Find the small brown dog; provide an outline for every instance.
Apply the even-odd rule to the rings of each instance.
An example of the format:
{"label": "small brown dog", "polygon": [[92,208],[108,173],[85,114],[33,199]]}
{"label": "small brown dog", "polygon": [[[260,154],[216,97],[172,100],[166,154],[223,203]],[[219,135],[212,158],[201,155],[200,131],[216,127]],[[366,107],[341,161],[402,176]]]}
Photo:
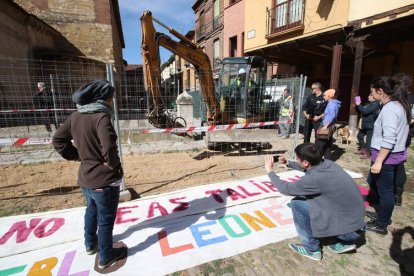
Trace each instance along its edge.
{"label": "small brown dog", "polygon": [[338,135],[341,137],[341,144],[343,144],[344,140],[347,144],[347,146],[348,146],[350,142],[349,138],[350,136],[350,132],[348,128],[347,127],[343,127],[343,128],[338,129],[337,134]]}

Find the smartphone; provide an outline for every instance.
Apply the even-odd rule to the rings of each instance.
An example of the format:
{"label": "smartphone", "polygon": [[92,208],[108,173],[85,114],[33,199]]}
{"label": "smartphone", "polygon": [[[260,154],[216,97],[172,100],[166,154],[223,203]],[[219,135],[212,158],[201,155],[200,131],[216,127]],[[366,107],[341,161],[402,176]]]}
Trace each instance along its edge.
{"label": "smartphone", "polygon": [[355,102],[357,103],[361,103],[361,97],[359,96],[355,96]]}
{"label": "smartphone", "polygon": [[276,156],[273,156],[274,163],[278,162],[279,160],[279,156],[275,155]]}

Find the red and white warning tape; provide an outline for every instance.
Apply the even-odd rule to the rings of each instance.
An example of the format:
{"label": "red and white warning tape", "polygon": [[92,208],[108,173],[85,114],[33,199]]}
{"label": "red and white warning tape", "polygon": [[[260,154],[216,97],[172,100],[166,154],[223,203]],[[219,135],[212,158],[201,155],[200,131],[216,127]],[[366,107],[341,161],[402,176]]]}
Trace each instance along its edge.
{"label": "red and white warning tape", "polygon": [[61,111],[74,111],[77,109],[69,109],[65,108],[55,109],[52,108],[48,109],[18,109],[4,110],[0,110],[0,113],[14,113],[21,112],[19,113],[30,112],[44,112]]}
{"label": "red and white warning tape", "polygon": [[[240,124],[218,125],[197,127],[179,128],[153,129],[143,129],[135,131],[130,131],[128,135],[128,142],[130,139],[130,135],[133,133],[183,133],[206,132],[219,131],[239,129],[246,129],[257,128],[267,126],[278,125],[280,121],[272,121],[268,122],[263,122]],[[53,138],[0,138],[0,145],[12,145],[16,146],[29,145],[42,145],[51,144]]]}
{"label": "red and white warning tape", "polygon": [[32,145],[44,145],[51,144],[52,140],[51,138],[0,138],[0,146],[4,146],[11,145],[15,146]]}
{"label": "red and white warning tape", "polygon": [[280,123],[277,121],[272,121],[270,122],[261,122],[255,123],[237,124],[221,125],[205,126],[199,127],[177,128],[155,129],[148,129],[135,131],[135,132],[142,133],[168,133],[201,132],[205,132],[218,131],[238,129],[242,129],[255,128],[267,126],[276,125]]}
{"label": "red and white warning tape", "polygon": [[[32,108],[34,109],[14,109],[4,110],[0,110],[0,114],[3,113],[13,113],[36,112],[43,112],[62,111],[75,111],[78,109],[74,108],[60,108],[52,109],[54,108],[44,109],[36,109]],[[119,111],[132,111],[145,112],[148,110],[146,109],[119,109]]]}

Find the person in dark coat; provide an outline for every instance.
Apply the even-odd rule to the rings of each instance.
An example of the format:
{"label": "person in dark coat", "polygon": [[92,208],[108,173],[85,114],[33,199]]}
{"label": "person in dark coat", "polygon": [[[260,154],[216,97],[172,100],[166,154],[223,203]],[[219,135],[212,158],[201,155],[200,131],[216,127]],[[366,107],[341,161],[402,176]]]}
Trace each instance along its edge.
{"label": "person in dark coat", "polygon": [[[370,157],[371,140],[372,138],[374,125],[375,121],[378,116],[381,107],[380,103],[373,98],[371,94],[367,97],[369,102],[365,105],[363,105],[359,102],[355,102],[355,105],[357,112],[361,113],[362,118],[361,119],[361,126],[357,135],[358,142],[359,142],[360,149],[358,153],[362,155],[361,158],[365,159]],[[364,139],[366,136],[366,142]]]}
{"label": "person in dark coat", "polygon": [[41,123],[45,125],[46,130],[50,133],[52,132],[51,124],[54,124],[56,129],[56,124],[53,119],[53,114],[51,110],[49,110],[53,108],[53,98],[52,94],[48,90],[44,82],[39,82],[37,85],[38,90],[33,96],[33,104],[36,111],[36,116],[41,122]]}
{"label": "person in dark coat", "polygon": [[98,269],[104,269],[127,256],[127,247],[113,248],[113,229],[118,207],[120,188],[123,176],[123,170],[118,153],[117,140],[117,135],[112,123],[113,111],[112,104],[114,89],[107,80],[97,80],[84,85],[74,93],[73,100],[77,105],[77,109],[58,129],[53,137],[53,146],[62,157],[68,160],[80,161],[80,166],[78,172],[78,183],[86,200],[87,205],[84,220],[84,233],[86,253],[91,255],[99,251]]}
{"label": "person in dark coat", "polygon": [[[411,120],[409,126],[409,130],[405,146],[406,148],[410,147],[413,135],[414,129],[414,97],[409,90],[412,85],[412,76],[404,73],[399,73],[394,76],[395,80],[400,82],[401,85],[409,92],[407,93],[408,101],[411,107]],[[395,205],[398,206],[402,206],[402,196],[404,191],[404,187],[407,179],[405,168],[405,161],[397,166],[395,174],[394,183]]]}

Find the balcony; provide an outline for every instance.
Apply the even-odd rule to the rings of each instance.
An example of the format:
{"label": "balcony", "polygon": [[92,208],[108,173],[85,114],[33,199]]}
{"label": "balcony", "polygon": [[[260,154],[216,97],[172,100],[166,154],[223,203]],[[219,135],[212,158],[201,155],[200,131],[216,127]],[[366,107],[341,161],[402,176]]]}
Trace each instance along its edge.
{"label": "balcony", "polygon": [[196,27],[195,38],[196,36],[196,41],[198,41],[205,36],[206,28],[207,27],[203,24],[204,25],[200,25]]}
{"label": "balcony", "polygon": [[213,29],[215,30],[219,28],[223,25],[223,19],[222,15],[220,15],[216,16],[213,20]]}
{"label": "balcony", "polygon": [[286,0],[285,2],[277,4],[274,8],[270,9],[267,8],[267,23],[266,21],[267,29],[266,38],[271,38],[282,35],[288,33],[304,29],[305,0]]}

